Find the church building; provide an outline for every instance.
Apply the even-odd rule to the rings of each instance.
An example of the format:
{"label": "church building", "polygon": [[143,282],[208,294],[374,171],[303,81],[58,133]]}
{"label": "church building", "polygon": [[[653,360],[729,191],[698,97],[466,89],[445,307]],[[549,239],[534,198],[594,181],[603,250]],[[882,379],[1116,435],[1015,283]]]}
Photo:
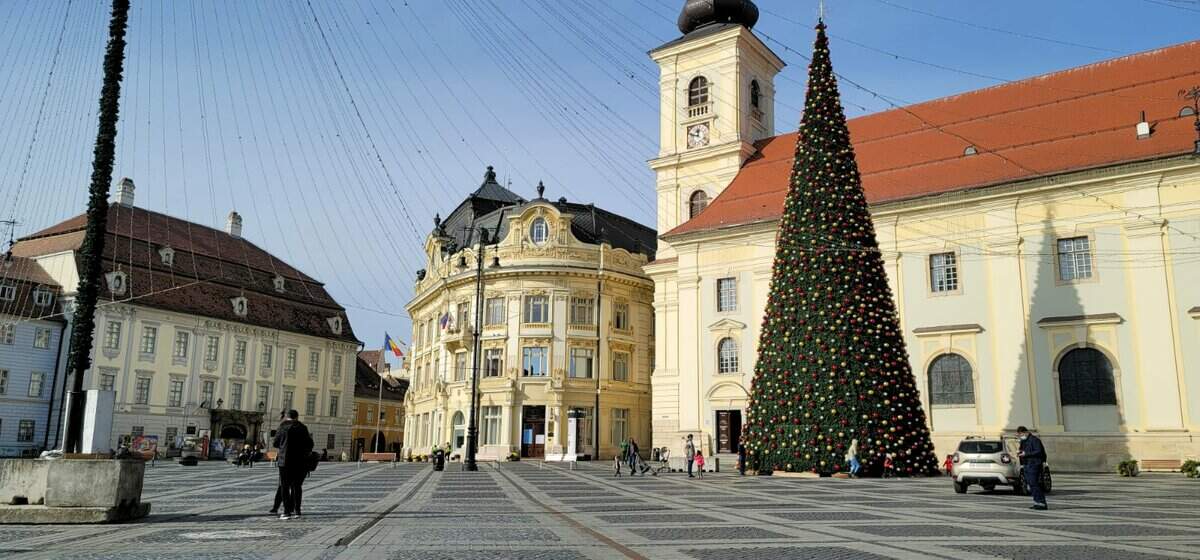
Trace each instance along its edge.
{"label": "church building", "polygon": [[[1025,424],[1040,433],[1059,469],[1106,470],[1131,457],[1148,467],[1168,468],[1200,453],[1200,283],[1200,156],[1195,105],[1179,93],[1200,84],[1200,42],[1191,42],[851,119],[848,124],[909,352],[940,457],[953,452],[958,441],[970,435],[995,435]],[[652,376],[654,444],[681,453],[683,438],[692,433],[707,453],[734,453],[745,416],[775,252],[775,239],[797,144],[796,132],[775,136],[774,79],[784,64],[752,31],[760,15],[752,0],[721,2],[688,0],[678,23],[682,36],[649,53],[661,69],[661,149],[650,165],[656,174],[659,244],[655,259],[644,268],[654,282],[656,368]]]}

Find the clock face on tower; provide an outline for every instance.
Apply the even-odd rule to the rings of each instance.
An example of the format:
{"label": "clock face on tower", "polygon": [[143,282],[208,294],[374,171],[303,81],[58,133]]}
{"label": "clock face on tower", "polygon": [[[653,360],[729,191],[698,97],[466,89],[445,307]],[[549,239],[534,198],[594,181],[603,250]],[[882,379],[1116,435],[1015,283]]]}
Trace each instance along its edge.
{"label": "clock face on tower", "polygon": [[687,144],[688,148],[693,148],[707,146],[709,142],[709,123],[701,123],[692,125],[687,128]]}

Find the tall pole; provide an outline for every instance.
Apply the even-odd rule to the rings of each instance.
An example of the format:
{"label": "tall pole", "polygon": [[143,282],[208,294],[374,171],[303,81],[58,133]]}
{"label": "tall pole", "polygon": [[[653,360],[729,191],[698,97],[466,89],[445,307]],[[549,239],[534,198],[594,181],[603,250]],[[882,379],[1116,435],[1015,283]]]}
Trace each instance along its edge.
{"label": "tall pole", "polygon": [[[602,357],[604,353],[604,332],[601,326],[602,307],[601,303],[603,282],[604,250],[603,230],[601,230],[601,237],[598,242],[599,254],[597,276],[596,311],[597,345],[597,351],[595,363],[596,389],[594,404],[593,423],[593,460],[600,460],[600,402],[602,367]],[[595,224],[594,207],[593,208],[593,224]],[[621,442],[613,442],[616,446]],[[614,421],[610,417],[610,424]]]}
{"label": "tall pole", "polygon": [[479,230],[479,246],[476,256],[477,263],[476,282],[475,323],[472,330],[473,338],[473,361],[471,387],[471,399],[468,424],[466,457],[464,463],[465,470],[470,471],[478,470],[476,458],[478,431],[477,416],[477,396],[481,358],[481,327],[483,320],[483,285],[484,253],[487,240],[487,229],[482,227]]}
{"label": "tall pole", "polygon": [[73,375],[64,448],[64,452],[79,452],[81,448],[86,394],[83,390],[83,375],[90,367],[95,321],[95,313],[102,273],[101,263],[104,247],[107,222],[109,187],[112,177],[119,110],[120,86],[123,70],[126,31],[130,0],[113,0],[107,48],[104,59],[104,76],[100,99],[98,134],[95,142],[85,236],[80,249],[81,272],[76,297],[68,369]]}
{"label": "tall pole", "polygon": [[[375,453],[379,453],[380,439],[380,424],[384,414],[382,407],[382,392],[384,380],[382,374],[379,374],[379,387],[377,401],[377,418],[374,450]],[[390,374],[390,364],[387,364],[388,369]]]}

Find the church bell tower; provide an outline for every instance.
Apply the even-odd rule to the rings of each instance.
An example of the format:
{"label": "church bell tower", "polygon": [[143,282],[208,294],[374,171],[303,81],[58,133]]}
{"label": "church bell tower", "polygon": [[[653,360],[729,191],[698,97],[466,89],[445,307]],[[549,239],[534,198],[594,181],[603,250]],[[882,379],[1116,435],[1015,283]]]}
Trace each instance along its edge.
{"label": "church bell tower", "polygon": [[[686,0],[677,23],[682,36],[651,51],[650,56],[660,66],[660,152],[649,164],[656,173],[658,215],[657,228],[661,236],[696,215],[729,184],[741,166],[755,151],[754,142],[774,135],[774,79],[785,63],[751,32],[760,13],[752,0]],[[671,257],[671,249],[660,246],[658,258]]]}

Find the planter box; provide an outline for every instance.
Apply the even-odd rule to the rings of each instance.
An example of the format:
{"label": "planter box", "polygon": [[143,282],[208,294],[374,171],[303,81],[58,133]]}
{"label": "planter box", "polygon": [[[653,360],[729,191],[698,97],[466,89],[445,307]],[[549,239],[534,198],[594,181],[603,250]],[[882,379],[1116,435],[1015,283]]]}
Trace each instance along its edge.
{"label": "planter box", "polygon": [[100,523],[134,519],[148,515],[150,505],[140,503],[145,465],[142,460],[84,460],[58,459],[54,460],[0,460],[0,523]]}

